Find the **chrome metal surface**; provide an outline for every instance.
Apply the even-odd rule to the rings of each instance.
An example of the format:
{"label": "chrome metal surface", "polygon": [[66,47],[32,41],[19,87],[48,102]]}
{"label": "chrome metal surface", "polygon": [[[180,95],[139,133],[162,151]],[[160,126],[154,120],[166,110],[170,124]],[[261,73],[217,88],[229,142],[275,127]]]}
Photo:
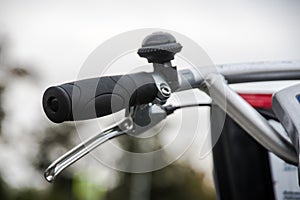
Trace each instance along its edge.
{"label": "chrome metal surface", "polygon": [[78,145],[56,160],[45,170],[44,175],[46,179],[48,182],[52,182],[57,175],[63,170],[78,160],[97,147],[107,141],[113,138],[124,134],[128,131],[129,131],[133,128],[132,121],[130,118],[125,118],[121,123],[96,135]]}
{"label": "chrome metal surface", "polygon": [[[299,80],[300,68],[300,61],[279,61],[275,62],[261,62],[245,63],[231,64],[211,66],[206,66],[187,69],[182,70],[178,71],[180,83],[180,87],[177,91],[190,89],[192,87],[194,88],[199,86],[203,82],[205,77],[209,74],[214,73],[218,73],[226,77],[230,77],[235,76],[235,77],[242,76],[245,78],[252,76],[257,76],[263,74],[265,75],[260,78],[260,82],[264,80],[269,81],[277,74],[276,80],[288,80],[284,76],[288,75],[292,75],[297,76],[297,80]],[[255,81],[254,79],[250,82]]]}
{"label": "chrome metal surface", "polygon": [[118,124],[94,136],[78,145],[63,155],[52,163],[44,172],[44,176],[48,182],[52,182],[58,174],[60,174],[63,170],[71,165],[81,158],[100,145],[109,140],[118,136],[126,134],[135,136],[141,134],[147,130],[148,130],[162,121],[167,116],[165,110],[161,106],[155,105],[147,105],[147,109],[151,122],[146,126],[139,126],[134,123],[133,119],[139,116],[135,116],[135,113],[129,113],[132,115],[127,115],[127,117]]}
{"label": "chrome metal surface", "polygon": [[[216,104],[222,109],[231,117],[245,130],[258,142],[262,145],[267,149],[282,159],[291,164],[298,165],[298,157],[294,148],[291,143],[282,136],[271,127],[267,120],[263,117],[251,106],[241,97],[226,84],[224,77],[218,74],[208,74],[205,80],[206,91],[210,91],[208,93]],[[224,103],[224,99],[226,99],[226,103]]]}

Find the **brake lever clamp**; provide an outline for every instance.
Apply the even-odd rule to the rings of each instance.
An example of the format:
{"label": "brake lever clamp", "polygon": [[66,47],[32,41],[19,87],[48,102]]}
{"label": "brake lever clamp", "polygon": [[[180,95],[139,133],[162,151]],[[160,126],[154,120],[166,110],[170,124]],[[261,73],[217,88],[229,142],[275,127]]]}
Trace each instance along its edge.
{"label": "brake lever clamp", "polygon": [[175,54],[181,51],[182,47],[181,43],[177,43],[175,37],[169,33],[163,32],[156,32],[147,36],[143,41],[142,46],[138,51],[138,55],[147,59],[149,63],[153,63],[154,72],[153,73],[153,77],[155,81],[158,91],[157,97],[153,103],[160,104],[164,104],[169,97],[170,97],[171,93],[179,88],[178,74],[176,66],[172,66],[171,62],[174,58]]}
{"label": "brake lever clamp", "polygon": [[164,119],[167,117],[167,113],[165,109],[160,105],[154,104],[144,104],[146,105],[142,105],[129,108],[131,111],[132,115],[131,115],[133,123],[134,128],[126,134],[129,134],[127,135],[137,136],[150,129],[159,123]]}

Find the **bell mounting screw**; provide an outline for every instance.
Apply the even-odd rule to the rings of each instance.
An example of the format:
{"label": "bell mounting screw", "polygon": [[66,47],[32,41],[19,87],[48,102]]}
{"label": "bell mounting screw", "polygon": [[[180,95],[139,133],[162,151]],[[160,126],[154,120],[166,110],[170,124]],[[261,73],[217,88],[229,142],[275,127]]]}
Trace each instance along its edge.
{"label": "bell mounting screw", "polygon": [[174,55],[179,52],[180,52],[182,48],[181,44],[176,42],[176,40],[174,36],[168,33],[164,32],[154,32],[146,37],[143,41],[142,46],[138,51],[138,55],[147,59],[149,63],[156,63],[161,64],[169,62],[174,59]]}

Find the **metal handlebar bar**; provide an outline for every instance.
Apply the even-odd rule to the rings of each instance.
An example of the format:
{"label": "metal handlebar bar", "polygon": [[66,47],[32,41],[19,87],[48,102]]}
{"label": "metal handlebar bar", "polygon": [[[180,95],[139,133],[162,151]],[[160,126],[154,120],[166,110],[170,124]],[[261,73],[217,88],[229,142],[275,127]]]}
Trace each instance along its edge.
{"label": "metal handlebar bar", "polygon": [[[298,163],[298,157],[296,153],[295,149],[292,144],[288,141],[271,126],[266,119],[262,116],[250,105],[226,84],[224,77],[218,74],[209,74],[205,80],[204,85],[209,89],[210,95],[214,102],[224,111],[231,117],[249,134],[259,143],[271,152],[272,152],[276,155],[290,164],[297,165]],[[224,103],[224,99],[226,99],[226,103]],[[203,90],[207,91],[206,88]]]}
{"label": "metal handlebar bar", "polygon": [[[267,62],[244,64],[220,65],[215,68],[209,67],[194,68],[179,71],[170,64],[176,53],[180,51],[182,47],[171,34],[161,33],[155,33],[145,39],[137,54],[153,63],[154,73],[139,73],[132,75],[108,77],[82,80],[77,84],[75,82],[49,88],[45,93],[43,100],[44,109],[47,115],[52,121],[60,123],[66,120],[76,120],[89,119],[106,115],[124,108],[127,108],[125,119],[115,126],[102,132],[80,144],[52,163],[45,171],[45,178],[50,182],[63,170],[103,143],[115,137],[126,134],[140,134],[156,125],[170,113],[163,105],[172,92],[196,88],[200,89],[207,93],[215,103],[229,115],[258,142],[267,149],[290,164],[298,165],[298,156],[293,145],[272,128],[265,118],[261,115],[226,84],[233,83],[278,80],[300,80],[300,61],[286,62]],[[110,107],[115,100],[117,95],[117,110]],[[141,121],[141,116],[149,118]],[[117,91],[115,85],[119,86]]]}

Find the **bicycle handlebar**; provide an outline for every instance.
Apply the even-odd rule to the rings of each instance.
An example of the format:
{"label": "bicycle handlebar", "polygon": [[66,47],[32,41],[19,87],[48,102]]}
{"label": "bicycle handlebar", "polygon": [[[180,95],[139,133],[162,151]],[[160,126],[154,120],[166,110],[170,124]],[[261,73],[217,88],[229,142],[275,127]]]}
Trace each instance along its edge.
{"label": "bicycle handlebar", "polygon": [[43,108],[48,118],[55,123],[60,123],[65,121],[82,120],[100,117],[119,111],[130,106],[144,104],[153,101],[156,96],[158,91],[154,80],[151,74],[143,72],[139,73],[121,76],[108,76],[97,78],[93,78],[67,83],[61,85],[48,88],[45,92],[43,98]]}
{"label": "bicycle handlebar", "polygon": [[[104,116],[121,110],[129,106],[145,104],[153,101],[158,93],[158,90],[152,73],[142,72],[128,75],[108,76],[82,80],[48,88],[45,92],[43,98],[43,107],[46,114],[49,119],[54,122],[59,123],[66,121],[81,120],[90,119]],[[197,87],[201,84],[209,73],[218,72],[224,76],[228,83],[248,82],[270,80],[282,80],[286,77],[296,80],[300,80],[300,62],[294,61],[292,62],[279,62],[239,64],[229,65],[223,65],[217,66],[216,70],[211,70],[211,67],[195,68],[178,71],[179,78],[181,79],[180,87],[177,91],[189,89]],[[241,75],[244,79],[240,79]],[[257,76],[258,72],[261,75]]]}
{"label": "bicycle handlebar", "polygon": [[[295,80],[300,80],[300,62],[280,62],[276,63],[253,63],[246,66],[233,65],[217,66],[217,70],[212,70],[209,68],[190,69],[178,71],[180,86],[176,91],[185,90],[198,87],[209,94],[214,102],[227,113],[255,139],[266,148],[287,162],[296,165],[298,162],[298,157],[292,144],[275,131],[260,114],[233,91],[229,87],[227,83],[260,81],[267,80],[279,80],[288,77]],[[104,116],[120,110],[129,106],[144,104],[151,102],[156,98],[160,91],[158,90],[155,74],[142,72],[123,76],[109,76],[82,80],[48,88],[43,97],[43,106],[46,114],[51,121],[58,123],[65,121],[89,119]],[[48,181],[52,181],[62,170],[70,165],[83,156],[89,151],[111,138],[124,134],[123,130],[119,131],[113,131],[116,129],[109,129],[106,135],[99,134],[84,142],[76,147],[54,162],[45,172],[45,176]],[[155,111],[151,114],[161,117],[153,121],[154,125],[167,116]],[[243,81],[238,77],[243,76]],[[222,102],[226,99],[226,105]],[[254,76],[259,73],[261,76]],[[222,76],[215,73],[219,72]],[[127,125],[123,127],[132,127]],[[226,81],[222,78],[225,77]]]}

